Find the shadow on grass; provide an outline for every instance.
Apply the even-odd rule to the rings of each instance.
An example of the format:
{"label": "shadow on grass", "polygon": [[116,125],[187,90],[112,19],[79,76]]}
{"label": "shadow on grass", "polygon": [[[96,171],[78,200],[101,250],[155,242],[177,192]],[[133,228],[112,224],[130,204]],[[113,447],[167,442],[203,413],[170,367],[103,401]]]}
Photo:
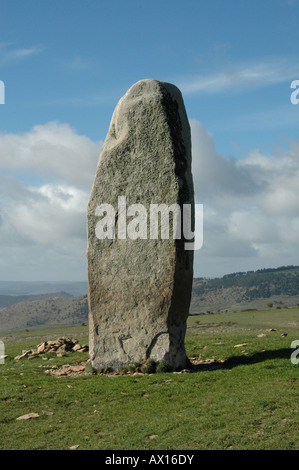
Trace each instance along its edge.
{"label": "shadow on grass", "polygon": [[190,369],[194,372],[198,372],[206,370],[231,369],[237,366],[244,365],[250,365],[258,363],[265,362],[269,360],[282,359],[290,359],[292,349],[288,348],[281,348],[283,349],[265,351],[256,353],[249,356],[241,355],[243,356],[232,356],[223,362],[202,363],[196,364],[192,363]]}

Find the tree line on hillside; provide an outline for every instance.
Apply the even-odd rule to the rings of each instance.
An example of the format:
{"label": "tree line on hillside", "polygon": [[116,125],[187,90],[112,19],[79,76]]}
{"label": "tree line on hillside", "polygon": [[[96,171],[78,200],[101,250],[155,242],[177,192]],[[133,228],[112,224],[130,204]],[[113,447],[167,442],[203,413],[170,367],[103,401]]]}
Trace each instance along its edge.
{"label": "tree line on hillside", "polygon": [[238,272],[226,275],[221,278],[209,279],[198,278],[194,280],[193,289],[197,295],[202,295],[214,290],[235,287],[242,287],[246,289],[244,295],[245,299],[250,300],[258,298],[268,298],[274,295],[297,295],[299,292],[299,266],[283,266],[275,269],[261,269],[256,271]]}

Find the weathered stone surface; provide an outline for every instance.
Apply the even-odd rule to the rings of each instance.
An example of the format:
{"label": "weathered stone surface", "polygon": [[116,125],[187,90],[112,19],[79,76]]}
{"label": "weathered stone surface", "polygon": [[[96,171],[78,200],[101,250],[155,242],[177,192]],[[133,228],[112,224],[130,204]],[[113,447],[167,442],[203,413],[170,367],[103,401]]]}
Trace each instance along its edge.
{"label": "weathered stone surface", "polygon": [[[190,129],[181,93],[174,85],[154,80],[142,80],[131,87],[119,102],[114,112],[108,133],[101,152],[88,205],[88,245],[87,249],[89,292],[89,347],[92,366],[96,369],[110,367],[116,370],[123,366],[142,359],[152,358],[156,361],[166,361],[174,368],[185,367],[186,359],[184,343],[187,317],[189,312],[193,274],[193,251],[184,249],[184,238],[174,240],[171,233],[170,239],[150,239],[149,219],[147,239],[121,239],[117,236],[122,214],[118,212],[118,196],[126,196],[126,207],[132,204],[142,204],[149,211],[150,204],[180,205],[189,204],[193,207],[193,184],[191,172],[191,152]],[[96,225],[100,218],[95,215],[97,206],[107,203],[113,206],[116,212],[115,225],[115,239],[98,239],[96,235]],[[128,224],[133,217],[127,217]]]}

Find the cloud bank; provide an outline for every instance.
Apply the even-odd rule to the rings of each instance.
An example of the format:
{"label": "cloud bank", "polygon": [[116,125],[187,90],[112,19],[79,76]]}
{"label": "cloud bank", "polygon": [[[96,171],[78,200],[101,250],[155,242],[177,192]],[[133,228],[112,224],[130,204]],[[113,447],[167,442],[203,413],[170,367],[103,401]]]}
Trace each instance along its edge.
{"label": "cloud bank", "polygon": [[278,149],[274,155],[263,155],[257,150],[253,150],[244,158],[239,160],[235,158],[227,159],[218,154],[212,137],[200,122],[191,119],[193,154],[193,174],[197,201],[204,204],[204,244],[202,249],[195,254],[197,275],[202,276],[222,275],[226,273],[289,264],[298,264],[297,254],[299,247],[298,231],[299,227],[299,142],[290,141],[288,150]]}
{"label": "cloud bank", "polygon": [[21,135],[13,134],[0,134],[0,153],[1,157],[0,168],[1,189],[0,198],[0,260],[0,278],[13,280],[34,279],[48,280],[63,279],[79,280],[85,278],[86,222],[86,207],[102,142],[93,142],[85,136],[79,136],[69,125],[54,122],[36,126],[29,132]]}
{"label": "cloud bank", "polygon": [[[0,280],[84,280],[86,276],[86,207],[102,143],[93,141],[79,134],[67,124],[52,122],[36,126],[25,134],[0,134]],[[265,155],[254,148],[244,159],[224,158],[218,153],[213,137],[199,121],[190,120],[192,135],[193,171],[196,201],[204,205],[204,236],[203,247],[195,253],[195,276],[219,276],[226,273],[289,264],[297,264],[299,217],[299,142],[291,141],[287,150],[277,149],[275,154]]]}

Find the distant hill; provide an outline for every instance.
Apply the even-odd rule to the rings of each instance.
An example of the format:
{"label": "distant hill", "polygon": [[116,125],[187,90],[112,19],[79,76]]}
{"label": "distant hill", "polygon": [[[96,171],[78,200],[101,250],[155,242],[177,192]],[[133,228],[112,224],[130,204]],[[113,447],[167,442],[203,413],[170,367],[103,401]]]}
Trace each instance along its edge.
{"label": "distant hill", "polygon": [[[275,269],[266,269],[228,274],[220,278],[209,279],[201,278],[195,278],[193,282],[192,299],[190,309],[190,314],[201,313],[210,313],[251,309],[277,308],[299,304],[299,266],[283,266]],[[21,328],[39,325],[62,324],[78,324],[88,321],[87,282],[79,282],[75,283],[69,282],[54,283],[38,282],[8,282],[0,281],[0,323],[0,329]],[[18,295],[7,295],[18,292]]]}
{"label": "distant hill", "polygon": [[209,279],[199,278],[195,278],[193,282],[192,300],[190,309],[190,313],[203,313],[230,310],[238,311],[250,308],[266,308],[272,304],[272,308],[277,308],[284,306],[293,306],[299,303],[299,266],[283,266],[275,269],[263,269],[255,271],[239,272],[225,275],[220,278]]}
{"label": "distant hill", "polygon": [[11,305],[13,305],[17,303],[38,300],[49,298],[56,298],[71,297],[71,295],[65,292],[58,292],[54,293],[45,294],[31,295],[22,295],[18,296],[14,295],[0,295],[0,308],[7,307]]}
{"label": "distant hill", "polygon": [[79,296],[87,294],[87,290],[88,284],[84,281],[80,282],[64,281],[51,282],[41,281],[0,281],[0,295],[13,295],[17,296],[26,295],[34,295],[51,293],[64,292],[73,296]]}
{"label": "distant hill", "polygon": [[20,328],[40,325],[63,324],[76,324],[83,323],[88,321],[88,310],[87,295],[76,297],[50,297],[37,300],[20,302],[0,309],[0,330],[5,329]]}

